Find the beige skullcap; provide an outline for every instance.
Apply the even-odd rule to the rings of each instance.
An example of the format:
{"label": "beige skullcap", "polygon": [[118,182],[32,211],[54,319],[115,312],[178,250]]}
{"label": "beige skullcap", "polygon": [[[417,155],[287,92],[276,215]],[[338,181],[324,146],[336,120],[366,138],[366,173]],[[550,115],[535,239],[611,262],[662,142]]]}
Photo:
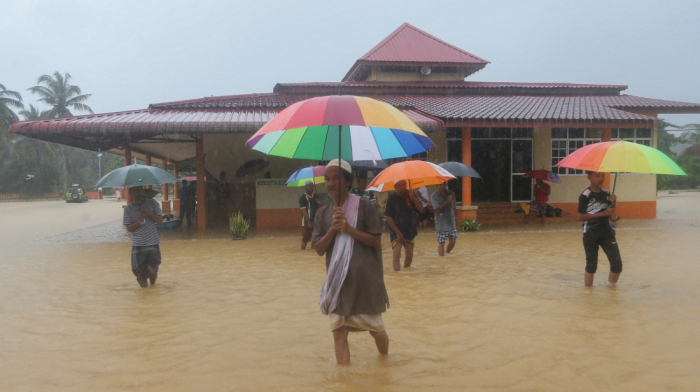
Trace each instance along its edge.
{"label": "beige skullcap", "polygon": [[[340,167],[344,170],[349,173],[352,173],[352,169],[350,164],[346,161],[344,160],[340,160]],[[339,159],[333,159],[327,164],[326,169],[332,166],[339,166]]]}

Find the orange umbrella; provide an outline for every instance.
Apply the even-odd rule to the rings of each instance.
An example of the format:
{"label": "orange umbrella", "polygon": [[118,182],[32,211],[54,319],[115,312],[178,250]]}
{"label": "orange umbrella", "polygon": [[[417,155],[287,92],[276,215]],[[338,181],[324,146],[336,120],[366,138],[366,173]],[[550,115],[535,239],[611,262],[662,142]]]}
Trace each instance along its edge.
{"label": "orange umbrella", "polygon": [[443,183],[448,180],[456,178],[446,170],[435,164],[428,162],[415,160],[417,161],[407,161],[394,164],[385,169],[376,176],[369,185],[367,190],[383,192],[394,190],[394,184],[399,181],[406,180],[407,184],[407,189],[416,189],[425,186]]}

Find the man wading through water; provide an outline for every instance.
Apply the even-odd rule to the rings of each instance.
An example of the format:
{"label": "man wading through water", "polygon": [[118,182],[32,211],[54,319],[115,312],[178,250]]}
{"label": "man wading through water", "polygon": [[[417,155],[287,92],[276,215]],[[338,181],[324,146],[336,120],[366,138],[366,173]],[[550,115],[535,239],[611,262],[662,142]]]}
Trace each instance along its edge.
{"label": "man wading through water", "polygon": [[[325,175],[326,190],[335,203],[323,205],[318,211],[315,218],[312,238],[317,254],[326,256],[327,279],[322,289],[319,303],[323,314],[328,314],[333,335],[336,358],[339,365],[348,365],[350,361],[350,353],[348,341],[348,332],[368,331],[375,341],[379,354],[388,355],[389,339],[384,327],[382,314],[390,304],[383,278],[383,269],[381,247],[381,226],[373,203],[358,196],[349,194],[349,190],[352,185],[352,169],[347,162],[334,159],[327,165]],[[340,197],[342,201],[342,210],[336,209]],[[339,186],[342,175],[342,188]]]}
{"label": "man wading through water", "polygon": [[131,256],[132,270],[142,288],[148,287],[148,279],[153,286],[157,278],[157,274],[161,260],[161,256],[159,248],[160,241],[155,224],[163,223],[162,211],[157,201],[149,198],[144,198],[142,187],[130,187],[129,192],[132,202],[124,208],[123,223],[128,231],[132,234],[132,252]]}
{"label": "man wading through water", "polygon": [[611,220],[615,220],[616,196],[606,189],[601,188],[605,178],[605,173],[587,171],[590,186],[579,195],[578,219],[584,221],[583,228],[583,244],[586,257],[586,264],[584,278],[584,283],[587,288],[593,286],[594,275],[597,269],[599,247],[601,247],[607,256],[610,264],[609,284],[616,284],[622,271],[622,261]]}

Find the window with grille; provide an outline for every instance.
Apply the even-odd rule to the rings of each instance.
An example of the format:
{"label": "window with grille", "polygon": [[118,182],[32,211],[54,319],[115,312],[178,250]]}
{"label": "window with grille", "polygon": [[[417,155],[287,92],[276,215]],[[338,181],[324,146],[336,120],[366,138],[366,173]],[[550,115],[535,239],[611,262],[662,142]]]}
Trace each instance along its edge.
{"label": "window with grille", "polygon": [[620,140],[632,142],[645,145],[647,146],[651,146],[652,140],[652,132],[651,128],[634,128],[628,129],[622,128],[618,129],[613,127],[611,134],[611,140],[615,141]]}
{"label": "window with grille", "polygon": [[585,171],[556,167],[555,165],[564,158],[578,149],[590,144],[596,143],[601,141],[601,130],[593,128],[589,129],[579,128],[552,128],[551,132],[552,146],[552,171],[560,175],[576,175],[583,174]]}

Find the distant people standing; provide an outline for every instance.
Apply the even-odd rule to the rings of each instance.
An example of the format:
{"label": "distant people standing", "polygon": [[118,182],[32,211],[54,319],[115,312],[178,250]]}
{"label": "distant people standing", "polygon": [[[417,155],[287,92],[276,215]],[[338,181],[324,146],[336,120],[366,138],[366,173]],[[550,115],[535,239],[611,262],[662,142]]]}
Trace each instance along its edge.
{"label": "distant people standing", "polygon": [[541,218],[541,223],[544,224],[545,222],[545,218],[548,205],[548,198],[551,192],[550,186],[540,179],[536,179],[536,183],[534,189],[535,195],[535,199],[531,203],[530,209],[527,221],[528,225],[531,221],[533,214],[538,214]]}
{"label": "distant people standing", "polygon": [[[314,225],[314,221],[318,207],[320,206],[321,202],[318,196],[314,193],[315,189],[315,184],[310,180],[305,183],[305,194],[302,195],[299,200],[299,204],[302,215],[302,231],[301,250],[305,250],[308,242],[311,241]],[[314,248],[314,244],[312,241],[312,248]]]}
{"label": "distant people standing", "polygon": [[437,185],[438,190],[431,195],[431,202],[435,215],[435,224],[438,240],[438,252],[439,256],[444,256],[445,250],[444,244],[449,238],[449,243],[446,252],[449,254],[456,244],[457,236],[457,232],[455,212],[455,194],[451,190],[447,189],[447,182]]}
{"label": "distant people standing", "polygon": [[431,209],[428,191],[427,187],[423,186],[418,188],[416,192],[416,196],[422,204],[423,209],[419,215],[418,213],[418,220],[419,226],[424,228],[427,227],[430,221]]}
{"label": "distant people standing", "polygon": [[182,186],[179,190],[180,216],[181,219],[186,219],[187,226],[191,226],[192,204],[193,201],[191,188],[187,186],[189,185],[187,180],[182,180]]}
{"label": "distant people standing", "polygon": [[129,188],[129,194],[132,202],[124,208],[123,223],[132,235],[132,250],[131,257],[132,271],[141,287],[148,287],[149,279],[151,286],[155,284],[161,260],[161,255],[159,247],[160,240],[155,226],[163,222],[162,211],[158,202],[152,199],[144,198],[142,187],[138,186]]}
{"label": "distant people standing", "polygon": [[388,197],[385,214],[387,221],[390,227],[390,237],[393,253],[393,267],[396,272],[401,271],[401,247],[405,249],[404,269],[410,267],[413,260],[414,240],[417,235],[417,221],[416,214],[421,212],[423,209],[422,205],[413,192],[407,189],[407,185],[405,179],[395,183],[396,193]]}
{"label": "distant people standing", "polygon": [[364,199],[374,202],[376,201],[376,199],[374,191],[365,191],[368,185],[367,178],[367,172],[361,172],[358,176],[358,187],[354,189],[352,193]]}
{"label": "distant people standing", "polygon": [[609,283],[616,284],[622,271],[622,262],[613,227],[610,221],[614,220],[617,197],[606,189],[601,188],[606,174],[587,171],[590,186],[579,195],[578,219],[584,221],[583,228],[583,244],[586,257],[586,265],[584,277],[584,283],[586,287],[592,286],[597,266],[599,247],[601,247],[607,256],[610,264]]}
{"label": "distant people standing", "polygon": [[230,198],[231,191],[229,187],[226,183],[226,173],[222,170],[217,181],[218,188],[216,194],[216,201],[219,208],[222,214],[227,217],[226,210],[229,196]]}

